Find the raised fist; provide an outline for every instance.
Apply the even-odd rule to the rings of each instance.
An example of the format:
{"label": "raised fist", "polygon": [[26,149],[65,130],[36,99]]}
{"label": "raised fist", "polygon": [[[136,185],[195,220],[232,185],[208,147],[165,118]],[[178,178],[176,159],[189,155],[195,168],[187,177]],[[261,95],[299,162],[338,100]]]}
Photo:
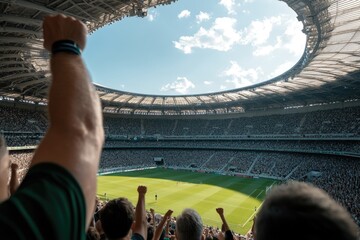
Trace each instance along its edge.
{"label": "raised fist", "polygon": [[75,42],[79,47],[82,51],[84,49],[86,44],[87,28],[85,24],[78,20],[72,17],[68,17],[61,14],[53,16],[45,16],[43,23],[43,27],[44,47],[49,51],[51,51],[52,46],[54,42],[61,40],[70,40]]}
{"label": "raised fist", "polygon": [[147,187],[145,186],[138,186],[138,189],[137,190],[139,194],[146,194],[147,190]]}
{"label": "raised fist", "polygon": [[223,215],[224,211],[223,208],[216,208],[216,210],[219,215]]}
{"label": "raised fist", "polygon": [[173,211],[169,209],[165,214],[164,217],[166,218],[170,218],[171,214],[172,216]]}

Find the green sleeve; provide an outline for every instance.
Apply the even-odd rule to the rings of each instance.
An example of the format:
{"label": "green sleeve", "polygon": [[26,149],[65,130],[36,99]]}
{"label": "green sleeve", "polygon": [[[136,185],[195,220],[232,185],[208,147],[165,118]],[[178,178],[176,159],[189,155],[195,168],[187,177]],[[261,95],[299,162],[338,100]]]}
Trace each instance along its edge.
{"label": "green sleeve", "polygon": [[59,240],[81,240],[85,239],[86,213],[85,200],[81,189],[79,185],[72,175],[65,169],[58,165],[50,163],[42,163],[31,168],[17,191],[11,198],[0,205],[0,226],[1,238],[8,239],[17,239],[21,240],[29,239],[46,240],[44,239]]}

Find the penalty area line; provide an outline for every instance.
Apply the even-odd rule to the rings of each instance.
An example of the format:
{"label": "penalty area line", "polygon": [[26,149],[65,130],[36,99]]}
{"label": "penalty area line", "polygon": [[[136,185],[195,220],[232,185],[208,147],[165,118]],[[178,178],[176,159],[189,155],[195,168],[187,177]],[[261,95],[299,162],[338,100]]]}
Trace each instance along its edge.
{"label": "penalty area line", "polygon": [[[246,221],[242,226],[242,228],[253,218],[257,211],[254,211],[254,212]],[[258,196],[262,194],[261,193],[265,190],[263,190],[256,196],[256,200]],[[261,207],[263,203],[261,203],[258,207],[257,209],[261,209],[259,208]]]}

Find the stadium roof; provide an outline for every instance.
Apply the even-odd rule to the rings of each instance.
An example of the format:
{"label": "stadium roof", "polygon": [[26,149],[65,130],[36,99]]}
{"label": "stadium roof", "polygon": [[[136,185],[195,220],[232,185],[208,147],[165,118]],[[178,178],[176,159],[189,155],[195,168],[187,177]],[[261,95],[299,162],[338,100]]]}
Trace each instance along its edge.
{"label": "stadium roof", "polygon": [[[296,12],[298,20],[302,22],[304,26],[303,30],[307,37],[305,50],[301,58],[293,68],[279,76],[259,84],[243,88],[220,92],[205,94],[174,96],[169,96],[138,94],[116,90],[97,85],[96,89],[103,103],[105,112],[148,115],[189,115],[240,112],[259,109],[292,107],[360,99],[360,29],[358,21],[360,14],[360,0],[282,0]],[[128,16],[146,16],[148,8],[161,4],[169,4],[176,0],[60,0],[51,1],[0,0],[0,82],[1,96],[5,99],[38,104],[46,104],[47,89],[51,80],[47,60],[49,56],[42,46],[41,19],[48,14],[61,13],[75,17],[84,21],[92,32],[99,28]]]}

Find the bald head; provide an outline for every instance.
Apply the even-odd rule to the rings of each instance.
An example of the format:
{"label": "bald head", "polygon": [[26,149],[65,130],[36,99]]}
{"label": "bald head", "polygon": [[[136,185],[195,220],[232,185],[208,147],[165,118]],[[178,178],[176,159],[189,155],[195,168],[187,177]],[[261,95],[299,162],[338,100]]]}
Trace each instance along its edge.
{"label": "bald head", "polygon": [[313,240],[331,239],[354,240],[358,240],[359,230],[348,212],[336,202],[325,192],[309,184],[297,182],[292,182],[275,187],[266,198],[260,210],[256,219],[255,230],[257,240],[268,240],[272,239],[283,240],[287,239],[298,240],[302,239]]}

